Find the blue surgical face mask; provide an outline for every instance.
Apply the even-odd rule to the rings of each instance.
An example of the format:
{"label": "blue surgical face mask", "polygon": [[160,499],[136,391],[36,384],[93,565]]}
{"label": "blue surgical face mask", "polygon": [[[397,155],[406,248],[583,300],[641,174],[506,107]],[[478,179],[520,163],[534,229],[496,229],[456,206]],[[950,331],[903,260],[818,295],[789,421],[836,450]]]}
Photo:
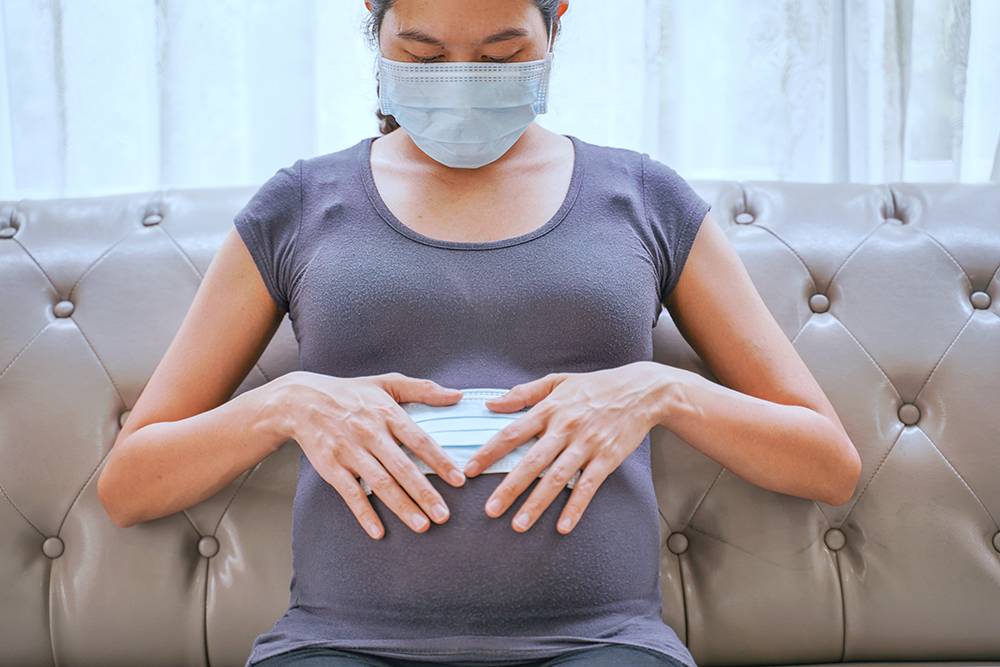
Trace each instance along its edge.
{"label": "blue surgical face mask", "polygon": [[405,63],[379,58],[380,105],[383,114],[392,115],[420,149],[433,159],[449,167],[474,169],[492,163],[508,151],[538,115],[546,112],[552,55],[550,51],[543,60],[518,63]]}

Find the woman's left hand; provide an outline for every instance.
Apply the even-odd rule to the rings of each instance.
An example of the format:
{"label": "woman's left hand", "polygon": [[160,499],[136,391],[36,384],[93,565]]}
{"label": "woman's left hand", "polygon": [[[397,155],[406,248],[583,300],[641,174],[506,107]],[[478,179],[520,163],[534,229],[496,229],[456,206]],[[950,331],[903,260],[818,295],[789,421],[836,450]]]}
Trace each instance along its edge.
{"label": "woman's left hand", "polygon": [[513,413],[533,405],[526,414],[494,435],[466,464],[465,474],[474,477],[515,448],[537,435],[538,440],[492,494],[486,505],[486,513],[492,517],[500,517],[544,470],[549,468],[511,521],[514,531],[527,531],[579,470],[581,474],[557,523],[557,530],[564,535],[573,529],[604,480],[637,448],[651,428],[658,423],[669,367],[651,362],[638,362],[621,367],[582,374],[552,374],[531,382],[516,386],[503,396],[486,403],[489,410],[500,413]]}

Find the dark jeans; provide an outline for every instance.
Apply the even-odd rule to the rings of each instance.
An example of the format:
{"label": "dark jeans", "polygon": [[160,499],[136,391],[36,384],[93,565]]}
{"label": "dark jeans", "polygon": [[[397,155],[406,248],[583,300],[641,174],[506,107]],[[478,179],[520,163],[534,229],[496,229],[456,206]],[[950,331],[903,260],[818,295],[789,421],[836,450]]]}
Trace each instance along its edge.
{"label": "dark jeans", "polygon": [[[684,667],[681,663],[666,655],[643,648],[621,645],[610,645],[574,651],[555,658],[512,663],[508,667]],[[384,658],[335,649],[306,647],[275,656],[256,663],[253,667],[432,667],[433,663],[406,659]]]}

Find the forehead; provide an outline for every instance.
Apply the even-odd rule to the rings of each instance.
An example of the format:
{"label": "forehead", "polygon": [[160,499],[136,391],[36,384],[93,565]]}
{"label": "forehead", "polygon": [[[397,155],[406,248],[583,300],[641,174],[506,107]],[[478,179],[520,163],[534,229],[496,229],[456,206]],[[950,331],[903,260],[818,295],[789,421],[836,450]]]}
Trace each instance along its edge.
{"label": "forehead", "polygon": [[533,0],[395,0],[392,9],[386,14],[382,28],[383,35],[390,36],[403,32],[416,30],[434,36],[442,41],[465,40],[476,37],[485,37],[506,29],[519,29],[527,31],[533,36],[539,28],[544,28],[541,14]]}

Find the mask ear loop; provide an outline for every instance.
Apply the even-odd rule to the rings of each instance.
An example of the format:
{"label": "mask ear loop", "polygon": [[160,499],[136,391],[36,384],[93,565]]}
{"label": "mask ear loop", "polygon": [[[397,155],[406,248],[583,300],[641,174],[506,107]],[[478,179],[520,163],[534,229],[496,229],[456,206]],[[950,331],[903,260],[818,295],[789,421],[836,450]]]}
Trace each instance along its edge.
{"label": "mask ear loop", "polygon": [[545,114],[547,110],[549,80],[551,72],[552,62],[554,57],[553,53],[556,21],[555,17],[550,21],[549,34],[548,49],[545,55],[545,71],[539,86],[538,94],[538,98],[533,106],[536,114]]}

